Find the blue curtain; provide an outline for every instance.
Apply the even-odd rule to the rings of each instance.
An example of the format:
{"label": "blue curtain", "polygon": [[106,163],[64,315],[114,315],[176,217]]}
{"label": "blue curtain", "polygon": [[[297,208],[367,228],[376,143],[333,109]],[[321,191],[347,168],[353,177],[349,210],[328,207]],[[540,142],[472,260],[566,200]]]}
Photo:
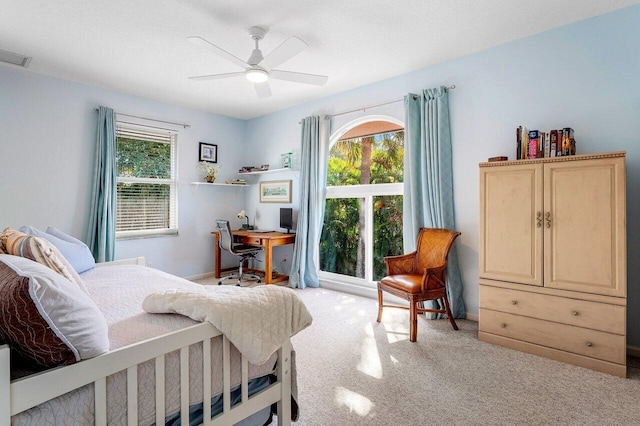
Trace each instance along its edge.
{"label": "blue curtain", "polygon": [[96,148],[94,176],[90,210],[89,226],[87,236],[87,243],[96,261],[101,262],[114,260],[116,212],[116,143],[115,130],[116,126],[115,113],[113,109],[100,106],[98,112],[98,118],[96,138]]}
{"label": "blue curtain", "polygon": [[[405,252],[414,251],[420,227],[456,229],[454,215],[452,162],[452,147],[449,118],[448,95],[444,86],[439,88],[423,90],[421,95],[408,94],[405,98],[405,146],[404,169],[403,226],[403,240]],[[466,311],[462,295],[463,287],[455,243],[448,256],[447,278],[448,282],[448,294],[452,312],[455,318],[465,318]],[[438,301],[425,303],[428,308],[437,308]]]}
{"label": "blue curtain", "polygon": [[326,173],[327,167],[330,121],[324,117],[313,116],[302,119],[301,144],[301,165],[299,187],[299,199],[300,205],[296,233],[296,241],[294,247],[289,283],[290,287],[319,287],[318,268],[316,263],[323,219],[326,190]]}

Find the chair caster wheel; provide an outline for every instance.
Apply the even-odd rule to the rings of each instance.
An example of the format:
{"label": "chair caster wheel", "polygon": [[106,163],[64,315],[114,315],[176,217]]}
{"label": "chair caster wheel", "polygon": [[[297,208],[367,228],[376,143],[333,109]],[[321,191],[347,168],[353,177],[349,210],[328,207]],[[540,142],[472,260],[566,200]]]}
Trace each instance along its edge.
{"label": "chair caster wheel", "polygon": [[236,286],[241,286],[240,283],[237,283]]}
{"label": "chair caster wheel", "polygon": [[222,281],[221,281],[217,283],[219,284],[217,285],[222,285]]}

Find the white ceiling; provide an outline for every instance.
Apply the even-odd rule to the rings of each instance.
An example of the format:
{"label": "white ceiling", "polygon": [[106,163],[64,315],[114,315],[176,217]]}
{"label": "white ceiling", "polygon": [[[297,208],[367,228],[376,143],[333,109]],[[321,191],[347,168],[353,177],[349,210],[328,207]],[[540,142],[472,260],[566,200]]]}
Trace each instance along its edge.
{"label": "white ceiling", "polygon": [[[108,0],[0,0],[0,49],[34,57],[28,70],[243,119],[248,119],[385,79],[543,31],[635,4],[640,0],[280,0]],[[188,76],[243,71],[235,65],[187,42],[186,36],[198,35],[246,61],[254,45],[246,30],[255,24],[269,29],[260,46],[265,56],[290,36],[295,35],[310,45],[303,52],[278,67],[283,70],[328,75],[328,83],[321,87],[271,80],[272,98],[258,99],[251,84],[243,78],[195,82],[187,80]]]}

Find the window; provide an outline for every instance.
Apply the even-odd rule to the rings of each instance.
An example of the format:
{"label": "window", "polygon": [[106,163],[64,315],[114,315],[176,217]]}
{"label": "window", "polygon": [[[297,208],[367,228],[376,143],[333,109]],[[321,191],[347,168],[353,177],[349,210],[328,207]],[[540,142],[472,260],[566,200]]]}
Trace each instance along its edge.
{"label": "window", "polygon": [[355,127],[344,134],[330,149],[327,178],[327,190],[324,221],[320,244],[320,268],[323,278],[368,285],[386,275],[386,267],[383,260],[385,256],[402,254],[402,218],[404,134],[402,126],[387,121],[370,121]]}
{"label": "window", "polygon": [[118,123],[116,131],[116,163],[117,183],[116,238],[133,238],[164,235],[176,235],[178,230],[177,219],[177,135],[172,132],[163,132],[143,127],[125,127]]}

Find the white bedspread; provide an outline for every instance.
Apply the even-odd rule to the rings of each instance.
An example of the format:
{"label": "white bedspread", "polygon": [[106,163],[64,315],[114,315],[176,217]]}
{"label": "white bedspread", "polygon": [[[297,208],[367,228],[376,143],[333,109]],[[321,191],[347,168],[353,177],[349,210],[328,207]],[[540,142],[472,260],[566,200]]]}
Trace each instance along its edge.
{"label": "white bedspread", "polygon": [[267,285],[250,288],[233,287],[227,286],[201,287],[194,289],[173,289],[151,294],[144,299],[142,307],[145,311],[151,313],[176,313],[187,316],[196,321],[208,321],[225,334],[237,349],[253,364],[262,364],[291,337],[311,324],[312,318],[306,307],[292,289]]}

